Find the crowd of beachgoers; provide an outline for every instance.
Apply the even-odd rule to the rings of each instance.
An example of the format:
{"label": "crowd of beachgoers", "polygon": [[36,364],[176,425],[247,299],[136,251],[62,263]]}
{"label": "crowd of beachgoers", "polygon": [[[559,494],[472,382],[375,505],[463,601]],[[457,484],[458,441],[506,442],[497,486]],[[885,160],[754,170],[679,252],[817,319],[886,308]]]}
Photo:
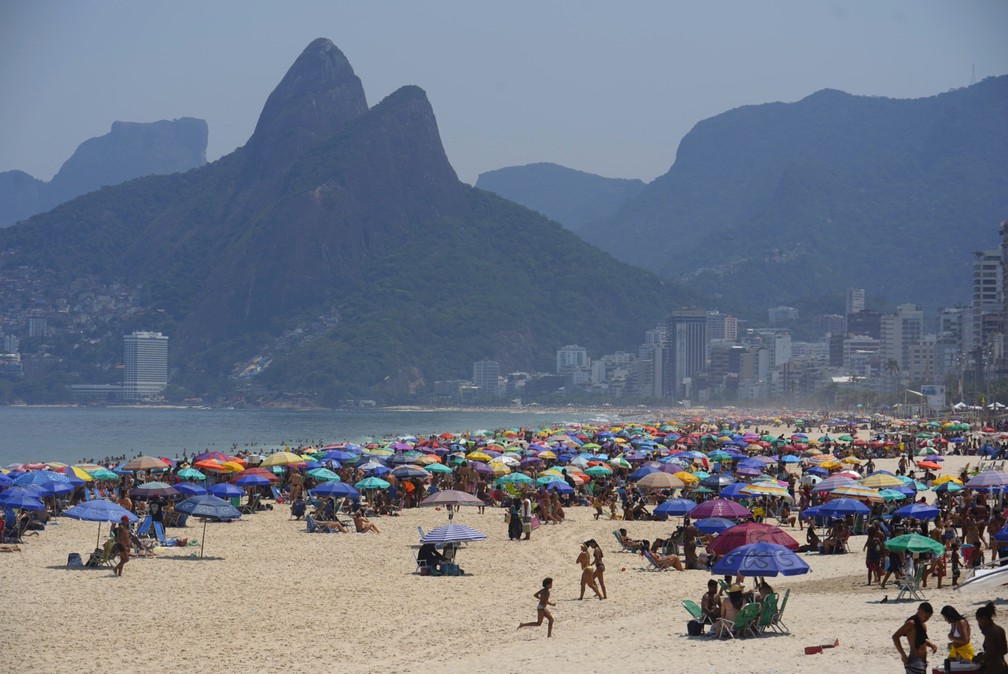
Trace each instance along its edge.
{"label": "crowd of beachgoers", "polygon": [[[1008,433],[1003,424],[882,417],[692,417],[642,424],[515,429],[390,438],[364,445],[309,443],[262,455],[256,447],[170,458],[144,455],[68,465],[55,462],[11,465],[0,470],[3,550],[14,551],[45,531],[49,522],[87,503],[109,500],[131,516],[116,519],[107,543],[98,547],[87,563],[112,565],[119,574],[130,555],[155,555],[159,546],[194,546],[194,536],[164,536],[164,527],[186,527],[187,500],[213,494],[246,516],[283,506],[309,532],[362,532],[382,535],[377,520],[430,504],[452,512],[463,506],[501,509],[511,541],[529,540],[540,527],[563,526],[570,508],[584,508],[594,520],[612,520],[615,544],[644,558],[649,568],[681,571],[704,569],[716,576],[691,608],[697,632],[727,638],[783,628],[787,597],[775,592],[766,578],[808,571],[801,555],[864,554],[865,583],[915,598],[928,586],[957,585],[986,564],[1008,564],[1008,534],[1002,497],[1008,478],[1003,469],[1008,450]],[[606,597],[604,549],[595,538],[585,540],[578,553],[580,596]],[[465,537],[420,546],[419,574],[462,573],[452,561],[452,545]],[[643,521],[669,521],[668,534],[649,540],[634,535],[634,524]],[[537,624],[553,623],[546,581],[536,594]],[[969,636],[949,652],[952,660],[973,660]],[[972,459],[956,472],[942,470],[947,456],[969,455]],[[996,637],[987,651],[988,671],[998,671]],[[773,555],[774,573],[766,571],[766,559],[748,560],[749,555]],[[904,662],[921,655],[912,638]],[[865,537],[861,549],[851,549],[851,535]],[[882,459],[896,463],[892,472],[876,468]],[[953,609],[956,625],[965,618]]]}

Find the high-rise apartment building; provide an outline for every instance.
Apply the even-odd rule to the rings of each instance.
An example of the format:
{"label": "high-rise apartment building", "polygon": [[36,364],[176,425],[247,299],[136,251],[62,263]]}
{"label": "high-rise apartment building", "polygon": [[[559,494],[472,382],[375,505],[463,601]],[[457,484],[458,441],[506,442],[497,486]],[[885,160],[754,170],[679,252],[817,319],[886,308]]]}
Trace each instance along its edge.
{"label": "high-rise apartment building", "polygon": [[[666,340],[661,348],[662,396],[680,397],[686,390],[684,380],[702,372],[705,368],[706,346],[707,342],[706,335],[707,318],[705,310],[687,309],[672,312],[667,324]],[[659,368],[659,360],[656,353],[655,367],[657,375]]]}
{"label": "high-rise apartment building", "polygon": [[473,378],[472,383],[478,390],[478,395],[480,399],[492,399],[497,397],[498,393],[500,370],[500,365],[498,361],[482,360],[474,362],[473,369]]}
{"label": "high-rise apartment building", "polygon": [[162,393],[168,383],[168,337],[159,332],[138,331],[124,336],[124,366],[123,399],[134,400],[154,397]]}
{"label": "high-rise apartment building", "polygon": [[575,345],[566,345],[556,351],[556,373],[565,373],[575,369],[588,367],[589,362],[586,348]]}
{"label": "high-rise apartment building", "polygon": [[845,315],[849,316],[851,314],[857,313],[865,310],[865,290],[862,288],[849,288],[846,293],[845,310]]}
{"label": "high-rise apartment building", "polygon": [[910,351],[912,346],[920,343],[923,335],[923,312],[920,306],[913,304],[905,304],[897,307],[896,314],[882,316],[881,323],[881,344],[880,355],[883,361],[883,367],[890,360],[894,360],[902,372],[908,372],[911,364]]}
{"label": "high-rise apartment building", "polygon": [[985,345],[989,336],[1002,331],[1003,313],[1003,290],[1004,276],[1002,264],[1002,250],[975,251],[974,255],[972,287],[973,327],[973,341],[978,345]]}

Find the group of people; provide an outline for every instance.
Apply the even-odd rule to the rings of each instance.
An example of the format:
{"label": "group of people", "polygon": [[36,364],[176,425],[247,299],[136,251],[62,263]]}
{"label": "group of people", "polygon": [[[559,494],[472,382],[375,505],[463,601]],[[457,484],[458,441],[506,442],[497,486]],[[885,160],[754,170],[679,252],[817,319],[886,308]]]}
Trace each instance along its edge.
{"label": "group of people", "polygon": [[[946,666],[953,662],[972,662],[978,664],[984,674],[1008,674],[1008,664],[1005,659],[1008,654],[1008,644],[1004,628],[994,622],[996,611],[994,603],[989,603],[976,610],[975,619],[984,639],[982,653],[973,653],[971,628],[968,619],[950,605],[944,606],[939,612],[949,626]],[[928,650],[933,654],[937,652],[939,646],[928,637],[927,623],[934,613],[931,603],[922,602],[914,614],[908,618],[892,636],[892,640],[902,659],[906,674],[924,674],[929,671],[927,662]],[[904,638],[907,642],[907,649],[903,645]]]}

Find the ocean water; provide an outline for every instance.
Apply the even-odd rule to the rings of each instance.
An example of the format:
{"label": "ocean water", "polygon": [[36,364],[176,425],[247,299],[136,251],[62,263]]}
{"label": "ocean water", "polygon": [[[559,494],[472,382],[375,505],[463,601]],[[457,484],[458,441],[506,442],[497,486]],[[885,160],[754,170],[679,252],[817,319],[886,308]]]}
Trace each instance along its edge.
{"label": "ocean water", "polygon": [[557,423],[586,421],[576,412],[562,419],[556,412],[405,411],[389,410],[310,410],[123,408],[58,408],[0,407],[0,466],[31,461],[57,461],[72,463],[109,456],[145,454],[173,457],[210,450],[226,452],[234,447],[267,453],[287,443],[292,446],[321,442],[361,442],[391,436],[451,433],[487,429],[552,426]]}

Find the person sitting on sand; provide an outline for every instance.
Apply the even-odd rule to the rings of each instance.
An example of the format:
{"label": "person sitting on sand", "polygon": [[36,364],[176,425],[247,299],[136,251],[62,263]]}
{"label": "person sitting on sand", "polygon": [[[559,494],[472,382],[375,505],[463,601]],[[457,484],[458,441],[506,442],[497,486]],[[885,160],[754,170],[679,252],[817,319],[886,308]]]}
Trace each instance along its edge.
{"label": "person sitting on sand", "polygon": [[378,529],[364,514],[360,509],[359,509],[354,512],[353,517],[354,524],[357,532],[360,533],[372,532],[377,534],[381,533]]}

